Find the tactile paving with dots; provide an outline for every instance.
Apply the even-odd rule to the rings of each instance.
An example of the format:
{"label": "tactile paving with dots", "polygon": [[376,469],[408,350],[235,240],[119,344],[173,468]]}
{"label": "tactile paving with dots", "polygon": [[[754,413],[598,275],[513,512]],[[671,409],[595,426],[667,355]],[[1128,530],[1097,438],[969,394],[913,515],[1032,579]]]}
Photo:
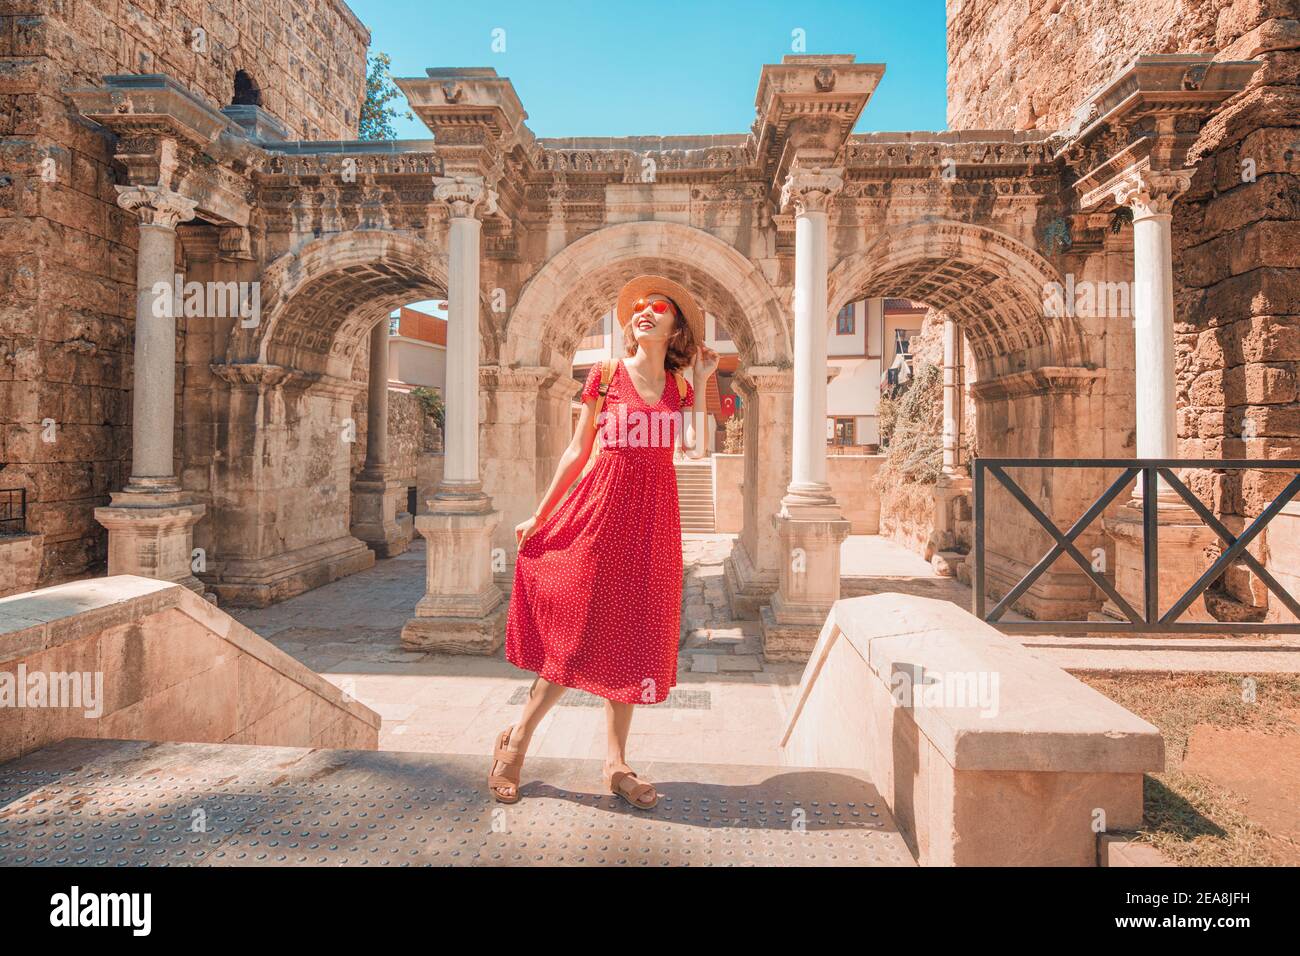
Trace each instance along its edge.
{"label": "tactile paving with dots", "polygon": [[495,803],[484,784],[489,757],[122,741],[68,740],[0,767],[0,865],[181,866],[268,865],[402,866],[407,865],[915,865],[875,789],[853,772],[644,762],[640,769],[662,794],[657,808],[643,812],[600,790],[599,761],[542,758],[526,761],[519,804]]}

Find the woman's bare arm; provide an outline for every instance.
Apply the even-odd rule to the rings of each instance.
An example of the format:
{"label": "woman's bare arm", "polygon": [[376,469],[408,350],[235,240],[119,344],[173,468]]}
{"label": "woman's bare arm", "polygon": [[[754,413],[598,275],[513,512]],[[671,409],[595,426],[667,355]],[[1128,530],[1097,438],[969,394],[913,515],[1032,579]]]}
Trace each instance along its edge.
{"label": "woman's bare arm", "polygon": [[593,426],[594,400],[583,401],[581,413],[573,436],[561,456],[551,483],[533,515],[540,526],[546,517],[581,473],[587,462],[595,442],[596,430]]}

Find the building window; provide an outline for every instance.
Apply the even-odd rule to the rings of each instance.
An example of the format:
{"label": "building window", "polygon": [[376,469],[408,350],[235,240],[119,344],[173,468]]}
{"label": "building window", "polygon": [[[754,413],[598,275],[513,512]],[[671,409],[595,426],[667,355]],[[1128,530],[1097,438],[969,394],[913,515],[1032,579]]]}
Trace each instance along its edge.
{"label": "building window", "polygon": [[250,74],[243,70],[237,70],[234,79],[234,94],[231,105],[245,105],[262,107],[262,98],[260,89]]}
{"label": "building window", "polygon": [[855,419],[851,418],[835,418],[832,444],[842,446],[856,445]]}
{"label": "building window", "polygon": [[850,335],[855,334],[855,308],[853,303],[849,303],[842,308],[837,315],[836,326],[836,335]]}
{"label": "building window", "polygon": [[729,332],[720,321],[715,319],[714,328],[714,342],[732,342],[732,337]]}
{"label": "building window", "polygon": [[395,336],[400,335],[400,316],[395,316],[389,318],[389,336]]}
{"label": "building window", "polygon": [[900,353],[906,356],[910,356],[911,352],[911,347],[910,345],[912,338],[919,334],[919,329],[895,329],[895,352]]}

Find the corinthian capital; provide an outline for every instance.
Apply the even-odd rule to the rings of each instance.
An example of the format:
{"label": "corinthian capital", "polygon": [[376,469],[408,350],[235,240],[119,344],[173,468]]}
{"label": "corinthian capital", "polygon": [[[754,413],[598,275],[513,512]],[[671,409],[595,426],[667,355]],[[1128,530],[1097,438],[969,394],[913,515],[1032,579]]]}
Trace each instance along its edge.
{"label": "corinthian capital", "polygon": [[436,201],[449,203],[452,218],[476,218],[480,216],[494,214],[497,209],[497,195],[480,176],[463,176],[441,177],[434,176],[435,187],[434,196]]}
{"label": "corinthian capital", "polygon": [[193,218],[197,202],[164,187],[139,185],[127,186],[117,185],[118,205],[137,215],[142,224],[155,225],[174,230],[178,223]]}
{"label": "corinthian capital", "polygon": [[782,187],[780,204],[783,212],[793,204],[795,213],[801,215],[810,211],[825,212],[831,197],[843,187],[843,169],[815,167],[792,167]]}
{"label": "corinthian capital", "polygon": [[1135,221],[1153,216],[1170,214],[1175,200],[1191,186],[1191,171],[1155,171],[1148,168],[1132,172],[1116,185],[1114,192],[1116,203],[1132,208]]}

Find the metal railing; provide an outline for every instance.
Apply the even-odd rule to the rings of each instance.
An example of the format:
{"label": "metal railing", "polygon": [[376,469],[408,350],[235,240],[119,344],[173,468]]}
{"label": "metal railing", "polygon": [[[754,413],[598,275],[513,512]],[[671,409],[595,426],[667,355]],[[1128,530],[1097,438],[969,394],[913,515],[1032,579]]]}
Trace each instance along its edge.
{"label": "metal railing", "polygon": [[13,488],[9,489],[0,489],[0,534],[20,534],[24,533],[26,525],[27,501],[25,488]]}
{"label": "metal railing", "polygon": [[[1236,560],[1246,565],[1293,615],[1300,619],[1300,604],[1246,548],[1300,490],[1300,460],[1146,459],[1037,459],[977,458],[973,460],[974,534],[973,614],[1007,633],[1110,633],[1133,634],[1180,633],[1300,633],[1300,623],[1188,622],[1177,620]],[[991,610],[987,609],[985,504],[987,475],[994,476],[1056,543]],[[1143,606],[1141,613],[1120,595],[1114,585],[1083,556],[1073,542],[1135,478],[1142,482]],[[1158,481],[1163,480],[1226,545],[1222,553],[1166,611],[1159,610]],[[1002,621],[1002,615],[1021,597],[1058,557],[1064,554],[1074,560],[1128,621]],[[1290,482],[1239,536],[1234,536],[1176,475],[1174,469],[1293,471]],[[1059,468],[1122,469],[1120,474],[1067,531],[1061,532],[1006,471],[1011,468]]]}

